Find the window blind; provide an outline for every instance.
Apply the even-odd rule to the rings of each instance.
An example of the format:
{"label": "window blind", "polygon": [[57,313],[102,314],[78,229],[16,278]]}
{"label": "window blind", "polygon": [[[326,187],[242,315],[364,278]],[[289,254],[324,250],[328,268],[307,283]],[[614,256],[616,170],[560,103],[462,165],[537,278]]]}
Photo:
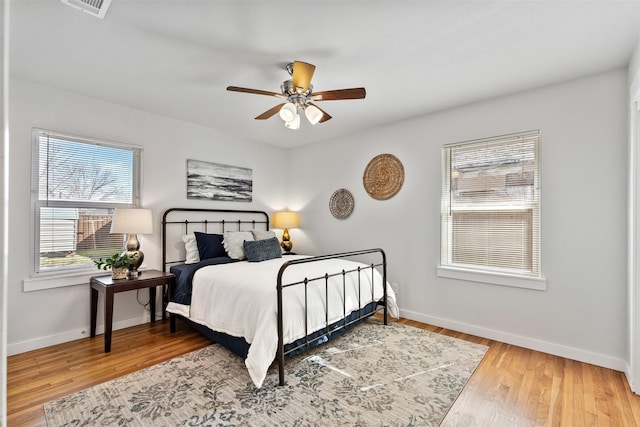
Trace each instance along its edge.
{"label": "window blind", "polygon": [[443,146],[441,265],[540,276],[540,239],[539,132],[535,131]]}
{"label": "window blind", "polygon": [[38,138],[38,173],[38,199],[49,205],[59,205],[83,203],[98,203],[121,204],[131,206],[134,202],[134,149],[109,146],[63,137],[48,133],[39,133]]}
{"label": "window blind", "polygon": [[33,129],[33,174],[32,178],[34,239],[34,273],[67,271],[85,268],[95,268],[93,261],[121,251],[123,246],[123,235],[110,233],[111,216],[116,207],[137,207],[139,195],[139,176],[141,152],[140,148],[70,136],[38,129]]}

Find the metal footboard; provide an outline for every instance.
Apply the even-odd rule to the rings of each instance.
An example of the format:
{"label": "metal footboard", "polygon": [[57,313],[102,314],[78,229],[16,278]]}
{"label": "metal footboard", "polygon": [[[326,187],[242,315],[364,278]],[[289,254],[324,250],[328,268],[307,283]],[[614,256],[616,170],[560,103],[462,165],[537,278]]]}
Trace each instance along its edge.
{"label": "metal footboard", "polygon": [[[383,299],[376,304],[383,306],[383,316],[384,324],[387,325],[387,290],[386,255],[383,249],[377,248],[291,260],[282,265],[277,275],[277,314],[278,342],[277,357],[279,369],[279,386],[284,385],[284,360],[286,355],[301,349],[307,348],[315,342],[324,338],[329,338],[333,334],[371,315],[369,312],[363,312],[362,308],[352,313],[346,313],[346,275],[351,274],[357,274],[359,307],[362,307],[360,284],[361,274],[371,274],[371,291],[373,300],[375,269],[382,268]],[[328,284],[329,278],[342,276],[343,318],[338,322],[338,327],[331,328],[329,324],[329,315],[328,304],[325,304],[325,327],[319,334],[312,339],[309,338],[307,304],[307,288],[310,283],[323,280],[325,284],[325,299],[328,303],[329,288]],[[292,347],[285,351],[283,324],[283,291],[287,288],[294,286],[304,286],[305,339],[303,343]],[[376,257],[376,253],[380,255],[380,262],[368,264],[365,268],[360,267],[350,270],[344,270],[337,272],[327,272],[321,276],[306,278],[304,280],[290,283],[283,283],[283,276],[286,270],[294,265],[310,263],[326,260],[369,255]]]}

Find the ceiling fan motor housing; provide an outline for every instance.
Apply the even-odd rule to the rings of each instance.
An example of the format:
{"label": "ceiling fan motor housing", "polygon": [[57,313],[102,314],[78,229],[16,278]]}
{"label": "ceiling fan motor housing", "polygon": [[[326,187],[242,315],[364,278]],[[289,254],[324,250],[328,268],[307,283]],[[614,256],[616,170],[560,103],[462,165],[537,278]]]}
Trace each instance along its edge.
{"label": "ceiling fan motor housing", "polygon": [[313,87],[310,83],[306,92],[301,92],[302,88],[296,87],[293,86],[293,80],[288,80],[283,82],[281,86],[282,95],[286,96],[288,101],[294,104],[299,108],[305,108],[309,102]]}

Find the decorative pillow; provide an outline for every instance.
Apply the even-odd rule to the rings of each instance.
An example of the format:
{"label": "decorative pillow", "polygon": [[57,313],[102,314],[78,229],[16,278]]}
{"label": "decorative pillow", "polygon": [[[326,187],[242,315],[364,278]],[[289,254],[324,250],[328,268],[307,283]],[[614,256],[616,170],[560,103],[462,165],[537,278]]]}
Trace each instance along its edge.
{"label": "decorative pillow", "polygon": [[254,241],[244,241],[243,245],[246,256],[249,262],[258,262],[282,257],[280,245],[278,238],[274,237],[272,238]]}
{"label": "decorative pillow", "polygon": [[252,233],[255,241],[269,239],[275,237],[276,237],[276,235],[274,231],[258,230],[252,230]]}
{"label": "decorative pillow", "polygon": [[186,258],[185,264],[191,264],[196,263],[200,261],[199,253],[195,235],[183,235],[182,239],[185,244]]}
{"label": "decorative pillow", "polygon": [[253,234],[249,231],[237,231],[233,232],[224,232],[223,245],[229,257],[240,260],[247,259],[244,251],[243,243],[245,240],[250,241],[254,241]]}
{"label": "decorative pillow", "polygon": [[221,257],[226,255],[222,242],[224,237],[220,234],[210,234],[199,232],[194,232],[197,244],[200,260],[203,260],[217,257]]}

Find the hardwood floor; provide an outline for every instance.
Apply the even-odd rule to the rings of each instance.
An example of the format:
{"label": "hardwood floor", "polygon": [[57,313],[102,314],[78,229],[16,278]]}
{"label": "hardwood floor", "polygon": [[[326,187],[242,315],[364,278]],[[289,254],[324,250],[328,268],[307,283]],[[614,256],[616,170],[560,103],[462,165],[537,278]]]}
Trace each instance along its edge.
{"label": "hardwood floor", "polygon": [[[498,342],[488,340],[404,319],[399,322],[434,332],[482,344],[488,345],[490,349],[443,422],[444,426],[640,426],[640,397],[632,393],[622,373]],[[48,401],[109,380],[208,345],[209,341],[179,321],[177,333],[169,334],[168,321],[159,321],[152,325],[145,325],[114,331],[111,353],[104,353],[104,341],[101,335],[9,357],[7,387],[8,426],[46,426],[42,404]]]}

